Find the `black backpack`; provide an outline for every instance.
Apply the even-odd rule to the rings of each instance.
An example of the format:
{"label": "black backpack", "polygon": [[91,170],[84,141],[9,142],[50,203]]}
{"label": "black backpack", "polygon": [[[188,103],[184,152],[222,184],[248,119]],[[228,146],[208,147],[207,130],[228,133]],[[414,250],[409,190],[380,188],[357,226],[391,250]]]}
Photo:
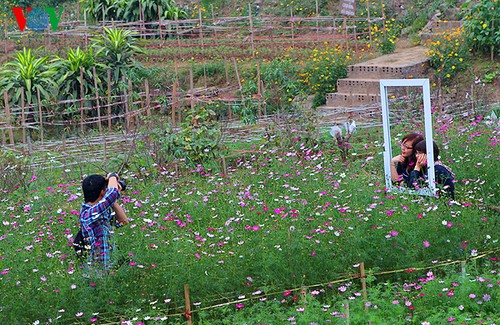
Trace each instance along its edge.
{"label": "black backpack", "polygon": [[90,249],[90,246],[88,242],[83,236],[82,230],[80,229],[76,235],[76,236],[73,242],[73,246],[75,250],[76,255],[79,257],[86,257]]}

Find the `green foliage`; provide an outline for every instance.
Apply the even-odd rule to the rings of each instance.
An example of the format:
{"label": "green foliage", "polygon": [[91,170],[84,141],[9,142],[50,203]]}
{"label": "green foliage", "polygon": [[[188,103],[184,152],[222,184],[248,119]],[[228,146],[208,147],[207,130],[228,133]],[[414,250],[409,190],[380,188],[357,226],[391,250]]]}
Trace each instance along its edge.
{"label": "green foliage", "polygon": [[267,100],[268,112],[275,111],[281,109],[288,110],[292,108],[292,100],[303,91],[303,87],[300,82],[296,64],[293,59],[285,58],[275,58],[270,62],[262,66],[261,73],[261,79],[264,85],[264,94]]}
{"label": "green foliage", "polygon": [[125,0],[120,0],[118,4],[117,15],[120,19],[130,22],[135,21],[139,21],[141,18],[141,9],[144,15],[143,20],[147,22],[152,21],[158,21],[160,13],[158,11],[160,7],[162,18],[174,20],[181,19],[186,19],[187,15],[183,10],[176,6],[174,0],[135,0],[131,1]]}
{"label": "green foliage", "polygon": [[353,50],[347,52],[339,47],[329,47],[322,50],[314,49],[308,60],[303,72],[300,75],[300,81],[305,87],[307,93],[313,95],[314,95],[314,106],[316,107],[322,105],[326,102],[326,94],[338,91],[337,90],[337,83],[338,79],[345,78],[347,77],[347,65],[351,63],[353,59]]}
{"label": "green foliage", "polygon": [[[60,92],[60,99],[65,100],[73,100],[84,97],[95,95],[94,77],[93,69],[96,68],[96,72],[103,72],[105,67],[95,62],[93,52],[91,47],[86,51],[79,48],[74,49],[68,49],[67,58],[57,57],[55,61],[58,73],[58,81]],[[63,109],[68,113],[78,111],[80,104],[71,103],[67,105],[62,105]],[[95,77],[98,78],[98,85],[103,85],[102,80],[99,80],[99,73]]]}
{"label": "green foliage", "polygon": [[127,77],[130,69],[138,64],[134,59],[133,56],[144,52],[136,44],[135,46],[136,40],[133,36],[133,32],[128,30],[113,28],[108,28],[104,27],[105,35],[91,39],[91,45],[95,50],[96,61],[101,63],[111,70],[112,75],[112,79],[115,83],[121,81],[122,77]]}
{"label": "green foliage", "polygon": [[118,2],[114,0],[79,0],[82,6],[82,11],[85,10],[92,17],[97,21],[106,20],[117,20],[118,18],[117,14],[118,6]]}
{"label": "green foliage", "polygon": [[[74,162],[69,155],[57,158],[67,160],[67,178],[55,177],[56,170],[41,170],[30,180],[31,172],[20,169],[28,187],[15,189],[18,181],[10,183],[0,202],[1,227],[0,240],[0,317],[6,324],[61,323],[109,323],[126,321],[159,323],[167,317],[169,324],[183,324],[186,320],[179,315],[185,311],[184,284],[189,284],[195,324],[256,324],[260,323],[335,324],[345,321],[346,302],[349,306],[351,324],[360,324],[369,320],[374,324],[430,323],[441,324],[451,317],[461,322],[493,324],[499,312],[497,211],[499,184],[496,129],[479,118],[469,121],[457,119],[436,121],[437,139],[442,144],[442,159],[457,173],[456,193],[458,202],[449,202],[445,199],[387,192],[384,183],[382,136],[378,128],[366,129],[360,137],[356,132],[350,140],[358,157],[345,166],[319,144],[304,144],[307,128],[286,135],[291,139],[283,147],[269,146],[235,158],[224,174],[207,168],[184,168],[174,164],[156,165],[151,161],[158,152],[167,153],[166,142],[172,133],[169,125],[159,125],[152,140],[158,144],[140,147],[122,174],[130,188],[121,194],[121,202],[132,219],[131,225],[114,230],[119,254],[131,259],[108,276],[98,279],[86,279],[70,244],[77,230],[78,210],[82,202],[80,171],[90,173],[103,167],[94,163]],[[181,125],[183,136],[190,136],[206,121],[211,125],[206,106],[191,113],[190,124]],[[365,262],[368,285],[366,301],[360,287],[360,262]],[[25,169],[24,161],[14,155],[6,159]],[[460,261],[466,261],[466,275],[460,273]],[[256,143],[239,142],[242,149]],[[303,123],[292,121],[289,128]]]}
{"label": "green foliage", "polygon": [[220,144],[222,136],[218,123],[215,119],[215,112],[205,105],[197,106],[190,110],[181,125],[180,131],[174,133],[167,132],[164,138],[160,139],[161,149],[164,153],[177,159],[183,159],[190,165],[195,165],[209,162],[214,159],[219,157],[220,151]]}
{"label": "green foliage", "polygon": [[257,102],[253,101],[251,97],[248,97],[243,100],[237,104],[231,105],[232,111],[240,117],[241,121],[245,124],[251,124],[256,123],[258,115],[258,111],[259,107]]}
{"label": "green foliage", "polygon": [[500,30],[499,26],[500,18],[500,7],[497,0],[484,0],[473,3],[469,0],[461,7],[465,10],[464,32],[469,42],[472,46],[474,50],[480,53],[490,53],[493,61],[493,57],[500,54]]}
{"label": "green foliage", "polygon": [[129,22],[137,21],[141,20],[141,9],[144,15],[142,18],[145,22],[158,21],[160,13],[158,10],[161,10],[161,18],[174,20],[187,18],[186,12],[177,6],[175,4],[175,0],[135,0],[131,1],[123,0],[116,1],[108,0],[93,0],[87,1],[79,0],[83,5],[83,9],[85,9],[97,20],[102,20],[103,18],[106,20],[123,20]]}
{"label": "green foliage", "polygon": [[41,98],[46,99],[52,99],[57,89],[55,76],[57,71],[53,63],[49,61],[48,57],[37,58],[30,49],[23,48],[23,50],[17,53],[15,59],[12,61],[5,63],[0,71],[0,90],[8,92],[12,97],[11,102],[20,106],[22,89],[24,89],[25,99],[25,104],[32,104],[37,102],[37,92],[40,92]]}
{"label": "green foliage", "polygon": [[468,67],[468,62],[470,57],[470,53],[466,45],[463,34],[459,28],[449,33],[444,33],[439,37],[429,43],[429,49],[426,53],[430,58],[430,65],[435,71],[435,77],[441,79],[444,83],[448,83],[458,72],[463,71]]}

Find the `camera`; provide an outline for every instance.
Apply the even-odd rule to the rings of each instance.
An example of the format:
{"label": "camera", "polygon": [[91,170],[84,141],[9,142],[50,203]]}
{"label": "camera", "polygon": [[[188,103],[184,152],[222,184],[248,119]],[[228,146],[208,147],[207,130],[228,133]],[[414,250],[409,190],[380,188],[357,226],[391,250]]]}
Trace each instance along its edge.
{"label": "camera", "polygon": [[123,180],[119,180],[118,183],[120,186],[122,191],[125,191],[127,186],[125,181]]}
{"label": "camera", "polygon": [[[125,181],[123,180],[118,180],[118,182],[117,182],[120,186],[121,187],[121,191],[125,191],[127,187],[127,185]],[[107,180],[106,183],[106,187],[108,183],[108,182]]]}

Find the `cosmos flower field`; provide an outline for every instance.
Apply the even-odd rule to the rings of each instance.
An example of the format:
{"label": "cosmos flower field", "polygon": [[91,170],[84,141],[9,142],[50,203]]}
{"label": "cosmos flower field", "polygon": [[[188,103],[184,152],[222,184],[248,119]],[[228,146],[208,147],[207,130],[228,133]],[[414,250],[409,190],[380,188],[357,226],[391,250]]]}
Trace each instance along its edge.
{"label": "cosmos flower field", "polygon": [[[339,162],[335,151],[322,151],[321,146],[299,150],[266,148],[251,143],[253,151],[233,160],[225,173],[218,169],[200,166],[173,170],[159,166],[147,166],[147,172],[130,170],[121,172],[128,183],[128,190],[122,193],[121,202],[133,222],[115,231],[119,266],[106,278],[88,279],[82,276],[81,264],[71,246],[78,227],[78,212],[83,199],[80,187],[81,174],[76,169],[63,178],[60,171],[48,170],[29,175],[27,187],[3,189],[0,202],[0,318],[4,324],[184,324],[189,317],[196,324],[342,324],[360,324],[370,320],[375,324],[500,324],[500,261],[499,164],[500,127],[480,118],[464,121],[438,121],[436,138],[442,149],[443,160],[457,174],[456,201],[386,192],[384,183],[381,133],[369,136],[361,132],[351,139],[353,149],[348,163]],[[185,284],[189,284],[190,312],[185,307]],[[99,172],[92,164],[80,169],[89,174]],[[366,281],[367,291],[363,292],[362,281]]]}

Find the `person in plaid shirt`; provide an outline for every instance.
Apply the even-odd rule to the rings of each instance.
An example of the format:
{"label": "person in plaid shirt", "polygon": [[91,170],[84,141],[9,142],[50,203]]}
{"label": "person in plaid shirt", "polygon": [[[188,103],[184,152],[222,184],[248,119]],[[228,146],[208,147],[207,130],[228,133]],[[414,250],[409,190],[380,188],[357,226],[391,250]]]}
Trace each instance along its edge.
{"label": "person in plaid shirt", "polygon": [[[113,231],[112,226],[115,221],[117,226],[122,225],[126,225],[129,221],[123,209],[117,202],[120,196],[120,187],[117,174],[111,172],[106,179],[100,175],[91,175],[85,178],[82,183],[82,188],[84,195],[84,202],[80,211],[80,225],[84,239],[90,245],[90,254],[88,264],[89,268],[94,270],[98,273],[103,272],[108,273],[112,265],[110,256],[113,249],[112,237]],[[116,217],[116,221],[113,216],[112,212],[113,210]]]}

